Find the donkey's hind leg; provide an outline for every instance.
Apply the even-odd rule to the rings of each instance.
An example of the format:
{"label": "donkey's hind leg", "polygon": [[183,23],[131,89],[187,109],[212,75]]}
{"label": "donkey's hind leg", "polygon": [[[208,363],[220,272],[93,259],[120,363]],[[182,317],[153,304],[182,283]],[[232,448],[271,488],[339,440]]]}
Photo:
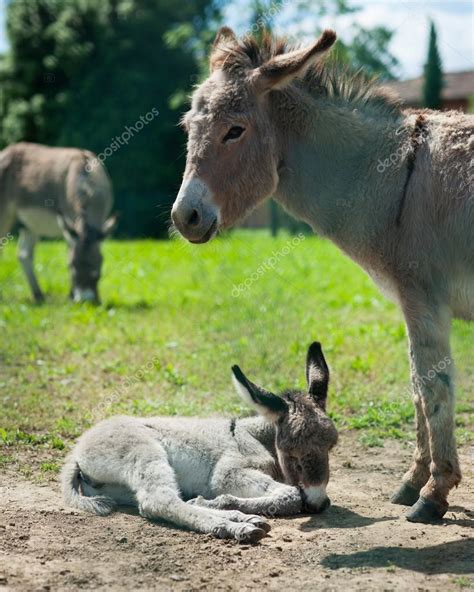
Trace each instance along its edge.
{"label": "donkey's hind leg", "polygon": [[153,443],[154,451],[151,458],[144,454],[143,450],[137,451],[135,467],[130,484],[135,492],[140,514],[149,519],[162,519],[197,532],[208,533],[220,538],[233,538],[242,542],[256,542],[265,536],[266,530],[251,523],[245,522],[234,522],[224,514],[218,514],[205,508],[195,507],[185,503],[181,498],[173,469],[168,463],[164,452],[158,444]]}
{"label": "donkey's hind leg", "polygon": [[421,490],[419,499],[407,515],[407,519],[414,522],[433,522],[440,519],[445,513],[448,507],[447,497],[450,490],[459,484],[461,477],[454,434],[454,402],[453,379],[454,370],[449,345],[449,339],[451,319],[449,310],[445,307],[428,304],[417,295],[404,305],[410,343],[413,368],[412,378],[414,389],[419,395],[428,433],[431,459],[430,468],[430,477]]}
{"label": "donkey's hind leg", "polygon": [[[16,215],[15,207],[13,202],[5,201],[3,203],[0,196],[0,257],[3,251],[6,244],[9,240],[13,239],[13,236],[10,232],[13,226],[15,221]],[[0,164],[0,179],[1,177],[1,162]],[[10,277],[14,276],[12,274]]]}
{"label": "donkey's hind leg", "polygon": [[[425,485],[430,476],[430,468],[431,456],[430,452],[428,428],[422,404],[421,395],[419,391],[415,390],[413,394],[413,401],[415,406],[416,426],[416,445],[412,465],[403,478],[403,483],[390,499],[392,503],[397,504],[411,506],[417,502],[421,488]],[[412,376],[415,371],[411,355],[410,354],[412,371]],[[417,381],[412,380],[413,384]]]}

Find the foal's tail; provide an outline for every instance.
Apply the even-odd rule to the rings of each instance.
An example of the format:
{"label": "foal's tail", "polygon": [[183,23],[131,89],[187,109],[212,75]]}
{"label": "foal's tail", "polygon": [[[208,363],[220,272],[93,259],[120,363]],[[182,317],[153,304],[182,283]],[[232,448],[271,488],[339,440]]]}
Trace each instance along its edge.
{"label": "foal's tail", "polygon": [[110,514],[115,509],[116,505],[115,500],[107,496],[86,496],[81,493],[81,473],[79,465],[73,458],[69,457],[64,465],[61,476],[63,496],[66,504],[75,508],[97,514],[103,516]]}

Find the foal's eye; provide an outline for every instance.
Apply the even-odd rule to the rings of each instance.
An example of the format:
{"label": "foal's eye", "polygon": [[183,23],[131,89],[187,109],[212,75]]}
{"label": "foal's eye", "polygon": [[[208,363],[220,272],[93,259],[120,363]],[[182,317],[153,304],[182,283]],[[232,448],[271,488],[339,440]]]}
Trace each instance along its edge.
{"label": "foal's eye", "polygon": [[241,137],[241,136],[245,130],[246,129],[240,126],[235,126],[231,128],[223,139],[224,143],[230,140],[236,140]]}

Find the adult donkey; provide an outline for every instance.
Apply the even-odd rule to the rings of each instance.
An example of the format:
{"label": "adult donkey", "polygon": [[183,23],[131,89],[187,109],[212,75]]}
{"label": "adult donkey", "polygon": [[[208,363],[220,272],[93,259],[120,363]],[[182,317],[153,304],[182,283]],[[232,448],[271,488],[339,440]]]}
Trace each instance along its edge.
{"label": "adult donkey", "polygon": [[72,284],[70,295],[76,301],[98,301],[98,290],[102,261],[100,242],[112,232],[116,224],[116,216],[108,218],[113,202],[111,183],[105,170],[101,165],[97,166],[95,155],[91,152],[74,148],[53,148],[37,144],[21,142],[8,147],[0,153],[0,237],[6,236],[17,219],[21,224],[18,247],[18,255],[35,300],[40,303],[44,298],[34,272],[33,259],[35,244],[40,237],[56,238],[64,236],[70,247],[69,262]]}
{"label": "adult donkey", "polygon": [[261,43],[250,37],[239,41],[231,30],[225,27],[218,32],[210,57],[211,76],[193,92],[192,107],[182,120],[189,135],[187,164],[181,188],[172,210],[172,218],[179,231],[191,242],[202,243],[211,239],[220,228],[228,228],[270,194],[292,214],[310,224],[317,233],[331,239],[370,274],[383,291],[387,291],[399,302],[405,317],[410,343],[410,358],[417,427],[417,444],[413,464],[391,501],[413,506],[406,517],[414,522],[432,522],[442,517],[448,508],[447,494],[461,479],[454,435],[454,400],[449,339],[451,317],[474,319],[474,213],[473,180],[474,118],[455,112],[403,111],[396,100],[359,75],[350,76],[319,61],[337,39],[335,33],[327,29],[311,47],[295,49],[267,36]]}

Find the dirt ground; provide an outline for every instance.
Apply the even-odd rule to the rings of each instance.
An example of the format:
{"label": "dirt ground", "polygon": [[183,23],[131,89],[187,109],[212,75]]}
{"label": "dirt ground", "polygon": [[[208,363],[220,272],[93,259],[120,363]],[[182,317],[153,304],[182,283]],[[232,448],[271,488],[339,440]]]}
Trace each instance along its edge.
{"label": "dirt ground", "polygon": [[7,472],[1,477],[0,498],[0,589],[28,591],[105,589],[110,590],[287,590],[444,591],[474,588],[474,507],[474,447],[460,451],[465,481],[451,496],[451,507],[442,524],[434,526],[409,524],[403,517],[404,508],[389,504],[388,497],[409,462],[411,449],[389,441],[384,448],[362,449],[352,435],[345,433],[333,457],[330,490],[333,506],[322,515],[273,520],[271,535],[256,546],[247,546],[182,531],[160,524],[153,524],[132,513],[120,513],[104,518],[83,514],[63,507],[57,483],[41,486],[22,480]]}

